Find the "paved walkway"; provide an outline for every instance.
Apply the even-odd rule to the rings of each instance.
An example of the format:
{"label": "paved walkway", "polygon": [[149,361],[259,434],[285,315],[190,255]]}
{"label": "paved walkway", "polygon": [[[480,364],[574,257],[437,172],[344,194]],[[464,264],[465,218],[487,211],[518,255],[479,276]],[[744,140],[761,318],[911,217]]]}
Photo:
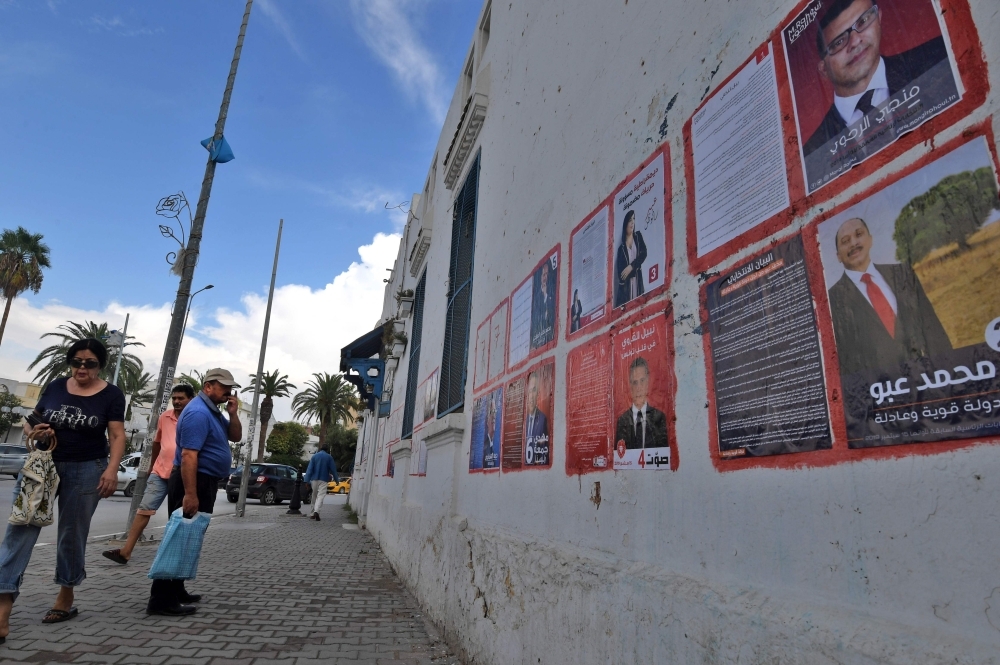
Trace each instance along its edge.
{"label": "paved walkway", "polygon": [[273,507],[247,505],[247,517],[241,520],[228,516],[214,519],[206,537],[197,580],[187,583],[190,592],[204,594],[197,615],[178,618],[145,615],[149,584],[146,575],[155,553],[155,546],[139,546],[128,566],[119,566],[101,557],[104,543],[90,544],[87,556],[88,578],[77,591],[78,618],[61,624],[43,625],[40,621],[58,591],[52,580],[56,553],[53,545],[36,548],[11,619],[11,635],[0,649],[0,663],[183,663],[187,665],[231,663],[259,664],[368,663],[375,665],[452,665],[458,663],[401,584],[370,535],[348,523],[341,505],[327,505],[321,522],[284,514],[288,505]]}

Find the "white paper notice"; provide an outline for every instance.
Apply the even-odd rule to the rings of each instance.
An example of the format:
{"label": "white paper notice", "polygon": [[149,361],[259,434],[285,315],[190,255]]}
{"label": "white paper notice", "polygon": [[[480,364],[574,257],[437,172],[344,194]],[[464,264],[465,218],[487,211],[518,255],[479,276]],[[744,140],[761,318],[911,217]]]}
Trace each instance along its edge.
{"label": "white paper notice", "polygon": [[474,380],[474,387],[478,388],[487,381],[489,360],[490,326],[490,321],[488,320],[483,322],[478,329],[477,333],[476,350],[475,354],[476,360]]}
{"label": "white paper notice", "polygon": [[505,303],[496,310],[491,319],[489,373],[490,380],[501,374],[505,367],[507,343],[507,304]]}
{"label": "white paper notice", "polygon": [[527,358],[530,351],[531,314],[532,310],[532,280],[528,279],[513,295],[511,301],[511,321],[509,363],[512,367]]}
{"label": "white paper notice", "polygon": [[702,256],[757,225],[789,206],[788,182],[773,54],[768,44],[765,52],[749,63],[723,88],[714,94],[692,120],[695,200],[698,256]]}
{"label": "white paper notice", "polygon": [[607,273],[609,236],[608,231],[608,207],[604,206],[571,237],[572,267],[572,282],[570,290],[571,333],[603,317],[607,306]]}

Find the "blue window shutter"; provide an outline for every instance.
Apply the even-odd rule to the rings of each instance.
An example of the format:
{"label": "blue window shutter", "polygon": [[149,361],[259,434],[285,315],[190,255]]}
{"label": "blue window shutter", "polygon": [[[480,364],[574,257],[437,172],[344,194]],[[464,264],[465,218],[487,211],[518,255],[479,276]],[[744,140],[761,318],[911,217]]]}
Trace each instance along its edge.
{"label": "blue window shutter", "polygon": [[426,270],[420,280],[414,292],[413,324],[411,332],[410,349],[410,355],[408,364],[407,381],[403,415],[402,438],[411,438],[414,425],[415,401],[419,379],[418,375],[422,342],[422,325],[425,299],[426,279]]}

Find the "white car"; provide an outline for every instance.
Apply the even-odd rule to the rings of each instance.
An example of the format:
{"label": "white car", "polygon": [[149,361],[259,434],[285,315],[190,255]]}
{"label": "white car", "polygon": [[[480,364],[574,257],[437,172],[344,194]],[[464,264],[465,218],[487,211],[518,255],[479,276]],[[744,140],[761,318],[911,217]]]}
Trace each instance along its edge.
{"label": "white car", "polygon": [[122,491],[125,497],[131,497],[135,490],[137,475],[137,466],[126,467],[124,463],[119,465],[117,477],[118,475],[117,491]]}

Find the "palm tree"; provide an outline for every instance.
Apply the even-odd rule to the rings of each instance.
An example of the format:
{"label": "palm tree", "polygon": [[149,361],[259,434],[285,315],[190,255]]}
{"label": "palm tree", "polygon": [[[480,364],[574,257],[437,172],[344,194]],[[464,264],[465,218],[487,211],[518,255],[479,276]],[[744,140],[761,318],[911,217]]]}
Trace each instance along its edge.
{"label": "palm tree", "polygon": [[[278,369],[272,372],[264,372],[260,384],[260,388],[263,398],[260,404],[259,416],[260,428],[260,434],[258,450],[256,461],[262,461],[264,453],[267,427],[273,412],[273,397],[291,397],[290,391],[297,387],[287,381],[287,375],[280,375]],[[240,392],[246,393],[256,390],[257,380],[256,375],[251,375],[251,383]]]}
{"label": "palm tree", "polygon": [[137,376],[131,373],[122,375],[119,380],[119,386],[125,395],[131,397],[126,415],[126,421],[131,421],[132,407],[142,404],[151,404],[155,397],[155,378],[149,372],[142,372],[142,374]]}
{"label": "palm tree", "polygon": [[346,425],[353,422],[356,413],[360,408],[360,401],[357,396],[355,387],[344,379],[343,375],[331,375],[324,373],[313,373],[314,379],[306,383],[307,388],[294,397],[292,406],[295,417],[315,417],[320,421],[319,444],[323,446],[328,429],[333,423],[340,422]]}
{"label": "palm tree", "polygon": [[[54,379],[67,375],[69,367],[66,361],[67,350],[72,344],[82,339],[93,338],[105,342],[109,335],[108,324],[90,321],[79,323],[71,321],[57,327],[60,331],[43,334],[40,338],[55,337],[59,342],[42,350],[28,367],[28,371],[39,367],[33,381],[46,386]],[[123,351],[109,350],[109,361],[99,374],[100,378],[110,381],[113,376],[118,353],[122,353],[120,384],[124,377],[140,377],[143,372],[143,363],[137,356]],[[144,344],[134,341],[134,336],[128,336],[123,346],[144,346]]]}
{"label": "palm tree", "polygon": [[178,383],[186,383],[192,387],[196,395],[202,390],[205,375],[203,372],[196,370],[192,370],[191,373],[182,373],[178,380]]}
{"label": "palm tree", "polygon": [[16,230],[5,229],[0,236],[0,291],[6,300],[0,328],[0,342],[2,339],[13,299],[29,289],[34,293],[39,293],[43,280],[42,268],[52,267],[49,260],[49,247],[42,242],[43,234],[31,234],[24,228],[19,226]]}

